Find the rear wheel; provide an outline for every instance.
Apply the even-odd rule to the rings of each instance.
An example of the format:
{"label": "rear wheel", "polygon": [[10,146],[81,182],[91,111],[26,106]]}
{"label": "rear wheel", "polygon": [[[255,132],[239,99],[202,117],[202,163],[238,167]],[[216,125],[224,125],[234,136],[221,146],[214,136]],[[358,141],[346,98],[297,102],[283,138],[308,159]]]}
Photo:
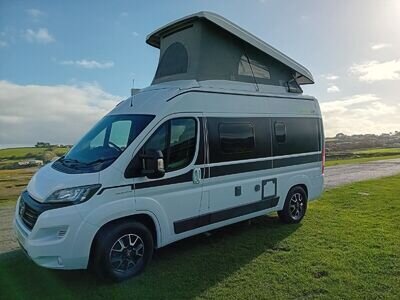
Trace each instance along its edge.
{"label": "rear wheel", "polygon": [[93,264],[96,274],[103,278],[108,278],[114,281],[121,281],[135,276],[141,273],[152,258],[154,247],[154,243],[152,235],[149,229],[141,223],[135,222],[124,222],[105,229],[98,237]]}
{"label": "rear wheel", "polygon": [[305,215],[307,207],[307,195],[303,188],[299,186],[292,187],[288,192],[283,209],[280,211],[278,211],[278,215],[281,220],[286,223],[299,223]]}

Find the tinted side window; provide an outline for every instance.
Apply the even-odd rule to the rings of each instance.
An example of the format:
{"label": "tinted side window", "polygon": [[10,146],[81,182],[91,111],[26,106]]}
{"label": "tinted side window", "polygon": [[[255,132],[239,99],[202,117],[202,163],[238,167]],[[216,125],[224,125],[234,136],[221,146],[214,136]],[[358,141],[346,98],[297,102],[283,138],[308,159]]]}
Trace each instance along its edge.
{"label": "tinted side window", "polygon": [[254,128],[251,124],[241,123],[219,123],[219,131],[220,145],[221,149],[224,153],[231,154],[239,154],[253,152],[255,149],[255,141]]}
{"label": "tinted side window", "polygon": [[139,153],[143,153],[149,150],[160,150],[163,152],[164,160],[164,165],[167,172],[177,170],[185,167],[192,162],[196,148],[196,120],[193,118],[176,118],[178,119],[173,119],[166,122],[157,129],[144,145]]}
{"label": "tinted side window", "polygon": [[145,144],[142,149],[143,153],[144,152],[151,150],[161,150],[165,156],[167,148],[167,140],[168,122],[166,122],[157,129]]}
{"label": "tinted side window", "polygon": [[170,138],[168,152],[167,167],[166,171],[170,171],[182,168],[188,165],[193,159],[195,153],[196,141],[196,121],[193,119],[185,119],[177,119],[171,120],[170,131]]}
{"label": "tinted side window", "polygon": [[210,157],[210,163],[250,159],[271,156],[270,131],[269,121],[264,118],[225,118],[209,117],[207,120],[208,140]]}
{"label": "tinted side window", "polygon": [[274,127],[273,150],[274,156],[286,155],[320,151],[319,124],[318,119],[312,118],[275,118],[271,121]]}

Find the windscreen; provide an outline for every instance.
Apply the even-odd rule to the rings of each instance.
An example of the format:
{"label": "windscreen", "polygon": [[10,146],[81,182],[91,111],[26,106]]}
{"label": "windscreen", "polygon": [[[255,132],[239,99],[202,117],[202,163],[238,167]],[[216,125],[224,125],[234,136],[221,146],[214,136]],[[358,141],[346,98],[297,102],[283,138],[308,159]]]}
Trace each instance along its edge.
{"label": "windscreen", "polygon": [[68,153],[56,162],[67,168],[89,172],[100,171],[108,166],[120,156],[131,143],[151,121],[155,117],[151,115],[112,115],[105,117],[94,126]]}

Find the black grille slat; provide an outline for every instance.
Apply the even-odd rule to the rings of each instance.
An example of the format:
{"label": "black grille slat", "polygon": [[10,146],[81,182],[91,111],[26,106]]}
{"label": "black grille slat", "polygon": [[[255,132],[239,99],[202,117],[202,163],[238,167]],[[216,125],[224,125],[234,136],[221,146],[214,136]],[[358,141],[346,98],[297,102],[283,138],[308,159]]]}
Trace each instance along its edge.
{"label": "black grille slat", "polygon": [[35,217],[35,219],[38,215],[38,213],[30,211],[25,210],[25,213],[23,213],[29,217]]}
{"label": "black grille slat", "polygon": [[[24,199],[22,199],[20,205],[20,216],[25,225],[30,229],[32,229],[34,226],[40,214],[40,212],[37,212],[24,201]],[[23,202],[25,206],[25,208],[21,215],[21,208]]]}
{"label": "black grille slat", "polygon": [[73,203],[60,203],[56,204],[48,203],[41,203],[32,198],[26,190],[21,195],[19,207],[19,215],[24,224],[30,229],[33,229],[39,217],[43,212],[48,210],[67,206]]}

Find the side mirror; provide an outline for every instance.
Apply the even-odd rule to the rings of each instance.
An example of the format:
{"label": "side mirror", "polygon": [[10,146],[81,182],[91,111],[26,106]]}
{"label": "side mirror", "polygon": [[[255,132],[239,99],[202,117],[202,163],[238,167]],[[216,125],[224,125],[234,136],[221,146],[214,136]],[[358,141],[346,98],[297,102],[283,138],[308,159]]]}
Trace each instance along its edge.
{"label": "side mirror", "polygon": [[142,166],[141,175],[147,177],[151,179],[160,178],[164,176],[165,175],[164,162],[163,155],[162,151],[158,150],[149,150],[151,151],[146,151],[146,153],[142,154],[139,156],[142,160]]}

